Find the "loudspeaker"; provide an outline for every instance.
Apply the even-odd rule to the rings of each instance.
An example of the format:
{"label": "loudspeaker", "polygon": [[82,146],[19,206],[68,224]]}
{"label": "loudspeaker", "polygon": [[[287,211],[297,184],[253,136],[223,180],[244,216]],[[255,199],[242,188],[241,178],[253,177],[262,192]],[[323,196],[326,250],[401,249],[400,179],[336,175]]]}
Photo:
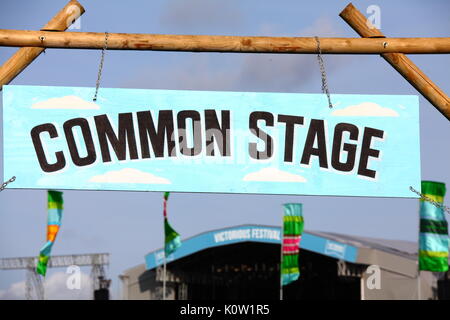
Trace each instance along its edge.
{"label": "loudspeaker", "polygon": [[441,300],[450,300],[450,279],[445,279],[447,280],[438,280],[438,299]]}
{"label": "loudspeaker", "polygon": [[99,289],[94,291],[94,300],[109,300],[109,290],[107,289]]}

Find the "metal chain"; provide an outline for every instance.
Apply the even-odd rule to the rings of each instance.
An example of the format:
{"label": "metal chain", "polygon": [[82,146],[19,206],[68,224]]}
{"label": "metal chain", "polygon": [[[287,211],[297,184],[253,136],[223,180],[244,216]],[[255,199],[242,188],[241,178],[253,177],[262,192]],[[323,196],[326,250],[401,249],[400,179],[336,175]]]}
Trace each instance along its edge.
{"label": "metal chain", "polygon": [[4,190],[7,186],[10,183],[14,182],[16,178],[14,175],[12,178],[11,178],[7,181],[3,183],[2,184],[0,187],[0,192]]}
{"label": "metal chain", "polygon": [[320,69],[322,82],[322,92],[326,94],[328,99],[329,107],[330,108],[334,107],[332,105],[329,91],[327,81],[325,68],[320,45],[320,41],[318,37],[316,36],[314,37],[317,43],[317,47],[318,53],[317,57]]}
{"label": "metal chain", "polygon": [[98,77],[96,83],[96,87],[95,94],[93,98],[93,101],[96,101],[101,79],[102,72],[104,61],[104,57],[107,49],[108,43],[108,32],[105,32],[105,39],[104,46],[102,50],[101,59],[98,72]]}
{"label": "metal chain", "polygon": [[420,196],[421,199],[425,201],[429,202],[435,206],[439,208],[441,208],[445,211],[450,214],[450,208],[445,206],[442,204],[433,200],[430,198],[422,194],[416,190],[411,186],[410,185],[410,190]]}

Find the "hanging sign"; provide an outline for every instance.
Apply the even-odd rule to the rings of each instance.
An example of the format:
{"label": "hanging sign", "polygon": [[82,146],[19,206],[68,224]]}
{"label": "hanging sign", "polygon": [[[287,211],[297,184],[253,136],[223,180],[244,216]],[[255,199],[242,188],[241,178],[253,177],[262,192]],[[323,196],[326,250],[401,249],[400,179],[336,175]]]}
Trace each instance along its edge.
{"label": "hanging sign", "polygon": [[199,192],[273,194],[399,197],[417,197],[408,187],[420,190],[420,162],[418,97],[401,95],[332,95],[333,108],[328,107],[326,96],[320,94],[225,92],[161,90],[113,89],[101,88],[96,102],[92,102],[93,88],[22,86],[3,86],[4,177],[17,176],[11,188]]}

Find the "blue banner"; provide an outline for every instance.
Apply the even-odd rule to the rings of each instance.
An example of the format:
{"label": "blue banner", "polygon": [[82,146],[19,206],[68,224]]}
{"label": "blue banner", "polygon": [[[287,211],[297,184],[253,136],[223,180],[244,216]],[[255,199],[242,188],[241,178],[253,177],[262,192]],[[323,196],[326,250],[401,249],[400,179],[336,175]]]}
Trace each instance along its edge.
{"label": "blue banner", "polygon": [[[281,228],[277,227],[250,225],[246,225],[215,230],[206,232],[183,240],[183,245],[176,251],[172,254],[166,257],[167,262],[171,262],[203,250],[216,247],[247,242],[256,242],[277,244],[281,245]],[[306,250],[350,262],[356,262],[358,253],[358,248],[345,243],[334,241],[308,232],[304,232],[301,242],[301,249]],[[152,269],[163,264],[164,254],[164,250],[159,250],[149,253],[145,257],[146,269]]]}
{"label": "blue banner", "polygon": [[402,197],[417,198],[408,188],[420,189],[420,156],[418,96],[332,94],[333,108],[328,107],[326,96],[321,94],[228,92],[161,90],[115,89],[101,88],[96,102],[92,101],[95,88],[24,86],[3,86],[4,177],[17,176],[16,182],[10,188],[197,192]]}

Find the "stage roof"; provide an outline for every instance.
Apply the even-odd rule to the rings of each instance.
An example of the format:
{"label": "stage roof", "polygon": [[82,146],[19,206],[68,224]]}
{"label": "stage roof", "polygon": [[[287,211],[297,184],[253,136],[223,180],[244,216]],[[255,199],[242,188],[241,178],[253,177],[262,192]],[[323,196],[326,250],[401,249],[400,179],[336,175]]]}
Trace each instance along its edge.
{"label": "stage roof", "polygon": [[[167,257],[167,263],[195,253],[209,248],[245,242],[256,242],[277,244],[281,244],[281,228],[273,226],[249,225],[243,225],[239,226],[214,230],[202,233],[192,237],[182,240],[182,246],[174,253]],[[321,254],[350,262],[356,262],[358,252],[358,248],[355,246],[336,239],[331,239],[315,233],[307,231],[303,233],[300,245],[301,249],[307,250]],[[163,250],[161,249],[152,252],[146,255],[145,260],[147,269],[152,269],[162,264],[164,255]]]}
{"label": "stage roof", "polygon": [[[417,276],[417,243],[400,240],[389,240],[339,234],[326,232],[304,231],[300,244],[300,250],[306,250],[337,259],[352,263],[368,265],[377,265],[386,270],[413,278]],[[241,225],[208,231],[182,240],[182,246],[173,254],[167,257],[167,262],[171,262],[209,248],[246,242],[255,242],[277,244],[281,244],[281,228],[277,226],[249,225]],[[163,250],[160,249],[149,253],[145,257],[145,265],[147,270],[155,268],[163,263]]]}

